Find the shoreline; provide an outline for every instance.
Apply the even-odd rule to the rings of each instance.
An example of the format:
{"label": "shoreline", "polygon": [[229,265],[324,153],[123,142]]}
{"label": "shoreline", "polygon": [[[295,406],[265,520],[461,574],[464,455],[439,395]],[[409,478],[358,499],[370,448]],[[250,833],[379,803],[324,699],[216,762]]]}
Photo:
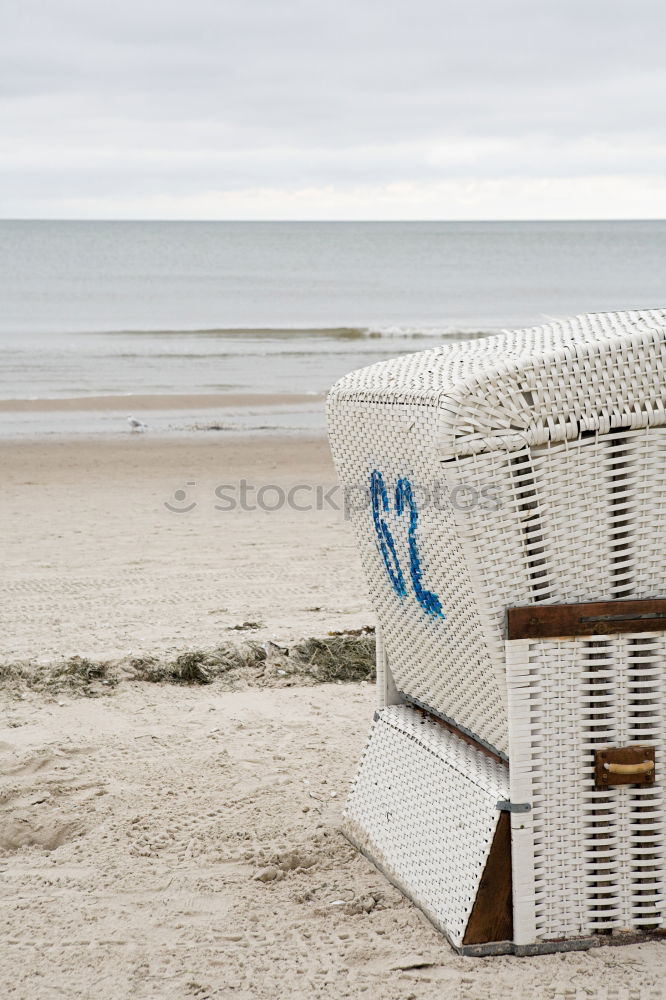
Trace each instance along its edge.
{"label": "shoreline", "polygon": [[150,394],[24,399],[0,399],[0,412],[51,412],[74,411],[125,411],[130,408],[136,411],[165,410],[195,410],[221,408],[294,406],[322,402],[327,398],[324,393],[315,394],[239,393],[186,394]]}

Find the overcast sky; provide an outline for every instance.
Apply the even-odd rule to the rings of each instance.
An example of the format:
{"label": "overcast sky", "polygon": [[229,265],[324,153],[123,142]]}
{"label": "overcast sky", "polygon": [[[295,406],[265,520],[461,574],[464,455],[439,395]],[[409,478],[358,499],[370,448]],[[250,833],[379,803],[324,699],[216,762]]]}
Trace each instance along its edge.
{"label": "overcast sky", "polygon": [[0,50],[0,217],[313,219],[666,218],[666,6],[659,0],[200,0],[4,0]]}

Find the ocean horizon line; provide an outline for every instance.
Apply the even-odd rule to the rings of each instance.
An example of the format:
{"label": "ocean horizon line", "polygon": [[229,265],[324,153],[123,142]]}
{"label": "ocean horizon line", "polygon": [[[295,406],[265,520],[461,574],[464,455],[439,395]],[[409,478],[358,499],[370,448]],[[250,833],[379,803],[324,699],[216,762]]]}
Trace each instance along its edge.
{"label": "ocean horizon line", "polygon": [[236,224],[259,225],[273,224],[282,225],[319,225],[328,224],[387,225],[396,224],[403,225],[416,224],[450,225],[559,224],[573,224],[606,223],[611,224],[634,223],[666,223],[666,217],[615,217],[541,218],[485,218],[481,219],[459,218],[430,218],[426,219],[410,218],[370,219],[361,218],[337,219],[315,218],[301,219],[279,218],[256,219],[240,218],[198,218],[176,217],[172,218],[156,217],[102,217],[26,216],[0,216],[0,222],[45,222],[97,224],[102,223],[117,223],[214,224]]}

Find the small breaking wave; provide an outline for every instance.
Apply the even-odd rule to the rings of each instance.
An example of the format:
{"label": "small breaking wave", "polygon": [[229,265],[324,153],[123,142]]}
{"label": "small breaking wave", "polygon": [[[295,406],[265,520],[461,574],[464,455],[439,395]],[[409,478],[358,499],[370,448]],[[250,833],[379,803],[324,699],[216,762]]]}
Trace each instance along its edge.
{"label": "small breaking wave", "polygon": [[429,340],[474,339],[494,334],[498,330],[492,329],[465,328],[460,326],[389,326],[373,325],[365,327],[255,327],[247,328],[233,327],[225,328],[141,330],[90,331],[90,336],[119,336],[157,338],[166,337],[195,337],[199,338],[292,340],[297,339],[327,339],[351,341],[378,339],[387,340]]}

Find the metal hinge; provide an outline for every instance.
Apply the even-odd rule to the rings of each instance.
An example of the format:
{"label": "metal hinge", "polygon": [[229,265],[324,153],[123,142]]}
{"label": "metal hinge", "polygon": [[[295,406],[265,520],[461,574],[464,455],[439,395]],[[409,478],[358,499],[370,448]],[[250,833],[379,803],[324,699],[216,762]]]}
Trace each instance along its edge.
{"label": "metal hinge", "polygon": [[522,813],[531,811],[532,807],[530,803],[514,803],[508,800],[501,800],[496,803],[496,808],[501,811],[509,812]]}

